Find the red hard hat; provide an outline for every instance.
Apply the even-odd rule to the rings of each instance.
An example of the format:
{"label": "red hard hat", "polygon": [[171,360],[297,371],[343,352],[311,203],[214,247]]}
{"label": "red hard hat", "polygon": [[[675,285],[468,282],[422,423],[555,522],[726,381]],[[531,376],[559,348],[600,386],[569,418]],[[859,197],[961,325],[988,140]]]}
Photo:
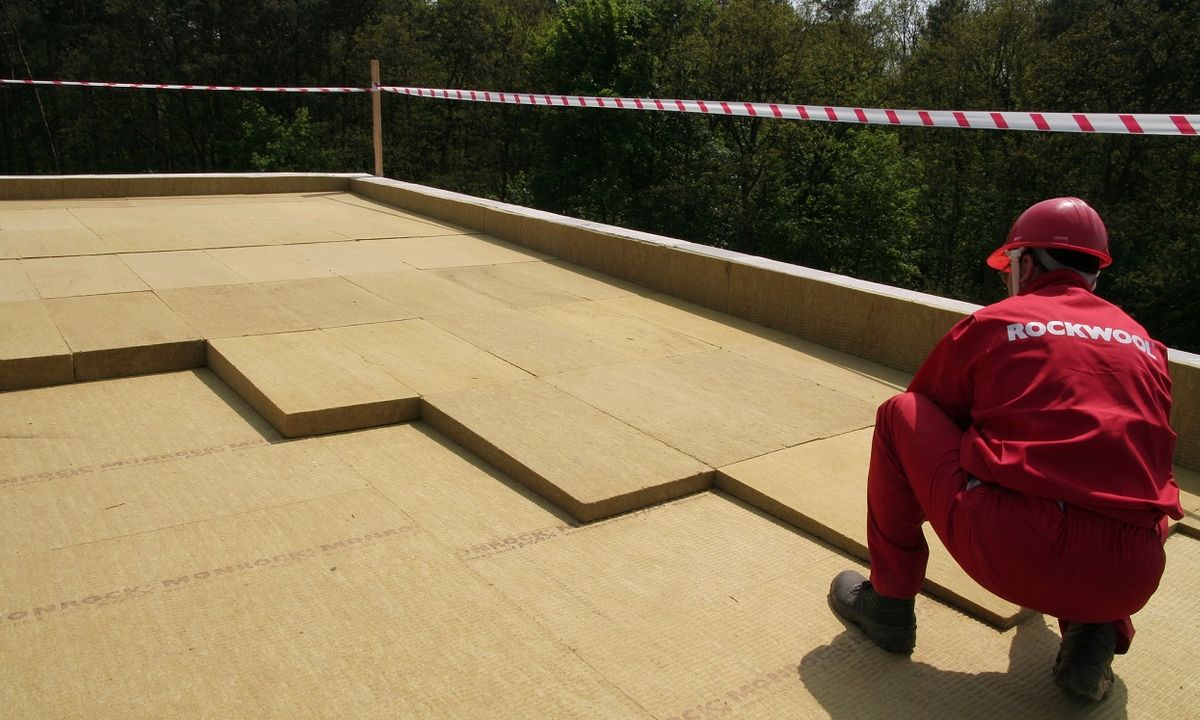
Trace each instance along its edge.
{"label": "red hard hat", "polygon": [[986,263],[995,270],[1003,270],[1009,267],[1008,250],[1025,247],[1061,249],[1089,254],[1099,258],[1101,269],[1113,263],[1108,251],[1108,237],[1106,228],[1098,213],[1083,200],[1073,197],[1060,197],[1042,201],[1033,205],[1020,215],[1011,228],[1006,243],[990,255]]}

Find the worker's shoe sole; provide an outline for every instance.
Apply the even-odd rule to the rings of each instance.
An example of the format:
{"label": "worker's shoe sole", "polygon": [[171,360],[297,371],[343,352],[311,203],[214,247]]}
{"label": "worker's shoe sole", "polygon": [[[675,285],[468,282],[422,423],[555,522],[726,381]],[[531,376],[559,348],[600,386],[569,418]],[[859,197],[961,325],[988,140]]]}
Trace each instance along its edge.
{"label": "worker's shoe sole", "polygon": [[1074,623],[1069,625],[1063,637],[1053,670],[1056,684],[1075,697],[1094,702],[1104,699],[1111,690],[1114,680],[1111,664],[1114,656],[1115,631],[1111,623],[1097,624],[1086,624]]}
{"label": "worker's shoe sole", "polygon": [[832,582],[828,598],[831,609],[843,620],[856,626],[872,641],[886,651],[898,654],[911,654],[915,648],[916,632],[915,603],[914,599],[897,599],[884,597],[875,592],[868,580],[855,571],[844,571],[836,576]]}

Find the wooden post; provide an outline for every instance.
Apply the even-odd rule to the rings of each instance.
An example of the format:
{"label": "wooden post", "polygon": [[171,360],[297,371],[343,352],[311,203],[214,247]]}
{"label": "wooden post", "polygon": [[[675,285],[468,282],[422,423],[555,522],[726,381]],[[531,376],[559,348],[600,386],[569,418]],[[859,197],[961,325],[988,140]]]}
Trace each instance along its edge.
{"label": "wooden post", "polygon": [[380,83],[380,64],[378,59],[372,59],[370,63],[372,87],[373,135],[374,157],[374,174],[379,177],[383,177],[383,154],[381,108],[381,92],[378,88]]}

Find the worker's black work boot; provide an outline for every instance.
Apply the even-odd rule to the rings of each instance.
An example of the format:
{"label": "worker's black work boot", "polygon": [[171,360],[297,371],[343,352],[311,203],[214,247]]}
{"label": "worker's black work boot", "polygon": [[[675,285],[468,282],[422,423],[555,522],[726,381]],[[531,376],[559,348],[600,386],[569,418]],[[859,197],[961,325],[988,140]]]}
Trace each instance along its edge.
{"label": "worker's black work boot", "polygon": [[1102,700],[1110,691],[1114,680],[1111,664],[1114,656],[1115,630],[1111,623],[1095,624],[1072,623],[1068,627],[1063,637],[1053,670],[1056,682],[1062,688],[1073,695],[1093,701]]}
{"label": "worker's black work boot", "polygon": [[911,654],[915,647],[916,624],[914,599],[898,599],[881,596],[872,587],[869,581],[857,572],[849,570],[839,573],[832,581],[828,599],[832,610],[844,620],[858,626],[866,636],[886,651],[901,654]]}

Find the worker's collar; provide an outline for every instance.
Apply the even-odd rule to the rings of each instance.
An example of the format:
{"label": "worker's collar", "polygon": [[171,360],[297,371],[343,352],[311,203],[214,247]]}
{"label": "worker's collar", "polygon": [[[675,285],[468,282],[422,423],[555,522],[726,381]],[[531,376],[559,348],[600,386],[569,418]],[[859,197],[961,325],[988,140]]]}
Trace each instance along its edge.
{"label": "worker's collar", "polygon": [[1019,296],[1034,292],[1051,285],[1073,285],[1091,292],[1089,285],[1080,274],[1070,269],[1059,269],[1046,271],[1020,289]]}

